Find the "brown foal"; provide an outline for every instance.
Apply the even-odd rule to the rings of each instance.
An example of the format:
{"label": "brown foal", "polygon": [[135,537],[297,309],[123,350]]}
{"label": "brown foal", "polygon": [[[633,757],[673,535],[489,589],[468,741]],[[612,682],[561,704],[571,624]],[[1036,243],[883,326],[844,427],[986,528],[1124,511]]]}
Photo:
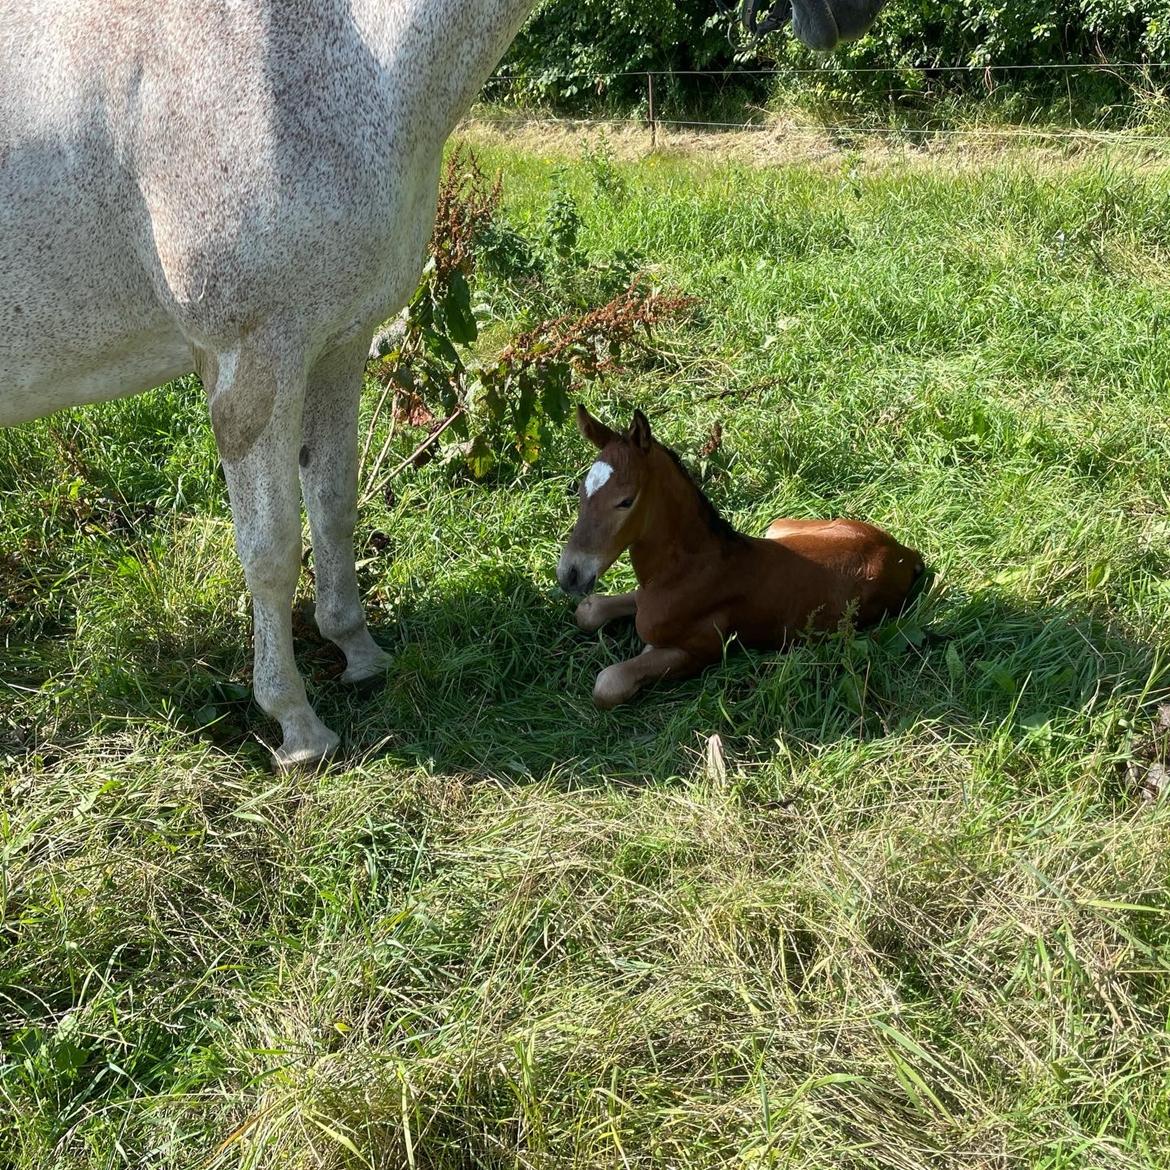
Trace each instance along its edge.
{"label": "brown foal", "polygon": [[[578,521],[557,565],[558,582],[567,592],[586,595],[575,610],[578,627],[591,633],[615,618],[635,616],[637,632],[647,646],[638,657],[606,667],[596,679],[593,696],[597,706],[608,709],[630,699],[645,685],[663,678],[686,678],[721,660],[729,640],[754,649],[773,650],[810,631],[833,629],[849,614],[858,625],[869,625],[902,608],[920,585],[925,569],[921,555],[870,524],[848,520],[774,519],[762,540],[738,532],[721,517],[671,452],[653,439],[647,418],[637,410],[627,433],[618,434],[578,406],[578,429],[601,452],[581,485]],[[638,584],[636,592],[614,595],[590,594],[597,580],[628,547]]]}

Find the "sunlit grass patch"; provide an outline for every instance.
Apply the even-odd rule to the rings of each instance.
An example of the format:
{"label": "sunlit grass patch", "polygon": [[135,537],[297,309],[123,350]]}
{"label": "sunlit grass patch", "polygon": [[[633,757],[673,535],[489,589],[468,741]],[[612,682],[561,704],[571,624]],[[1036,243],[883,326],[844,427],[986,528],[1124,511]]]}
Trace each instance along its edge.
{"label": "sunlit grass patch", "polygon": [[[923,550],[937,580],[908,615],[875,631],[841,633],[778,655],[730,655],[725,666],[605,715],[588,698],[595,673],[636,645],[628,629],[581,636],[552,577],[588,454],[571,430],[555,433],[536,468],[475,483],[439,462],[404,473],[363,507],[357,547],[374,629],[396,660],[383,690],[357,697],[338,686],[338,658],[298,616],[298,658],[322,717],[344,734],[340,761],[322,775],[272,776],[263,744],[274,732],[248,698],[247,607],[203,404],[195,382],[0,434],[0,1165],[16,1168],[286,1166],[1084,1167],[1170,1166],[1168,805],[1141,801],[1125,768],[1166,694],[1170,577],[1164,327],[1165,178],[1084,164],[1066,174],[1001,162],[981,168],[726,165],[671,157],[651,165],[523,154],[496,144],[482,162],[505,169],[505,215],[518,232],[541,232],[554,168],[582,218],[585,250],[636,253],[655,281],[701,299],[694,316],[663,330],[657,355],[590,393],[590,408],[617,423],[642,406],[735,523],[757,532],[776,514],[863,516]],[[483,276],[487,349],[529,302],[520,282]],[[408,457],[420,434],[405,425],[390,443],[395,463]],[[719,420],[723,446],[699,456]]]}

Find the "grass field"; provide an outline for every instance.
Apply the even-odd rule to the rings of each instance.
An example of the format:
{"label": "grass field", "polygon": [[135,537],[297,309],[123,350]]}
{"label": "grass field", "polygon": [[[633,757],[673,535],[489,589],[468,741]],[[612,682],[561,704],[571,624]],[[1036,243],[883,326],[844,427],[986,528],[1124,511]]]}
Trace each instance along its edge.
{"label": "grass field", "polygon": [[[618,163],[511,148],[496,137],[481,148],[485,167],[504,171],[508,221],[538,233],[555,179],[580,209],[588,249],[637,251],[656,280],[701,299],[693,316],[659,336],[662,353],[588,396],[612,420],[642,405],[663,437],[692,462],[718,418],[725,441],[704,474],[708,494],[742,527],[759,530],[774,514],[864,516],[923,550],[938,575],[934,588],[902,623],[769,656],[746,656],[608,715],[590,707],[593,675],[634,645],[630,632],[578,635],[552,575],[587,452],[567,429],[533,472],[476,485],[429,464],[363,506],[358,544],[374,630],[397,659],[385,690],[363,698],[342,691],[337,656],[300,621],[298,648],[317,709],[343,736],[343,756],[323,775],[273,776],[266,755],[276,730],[248,700],[249,612],[200,389],[192,382],[0,434],[0,1167],[338,1167],[1149,1168],[1170,1166],[1170,800],[1143,801],[1132,781],[1160,751],[1145,741],[1170,679],[1170,183],[1164,170],[1097,153],[1039,168],[1016,156],[957,167],[845,156],[763,168],[674,153]],[[514,287],[487,282],[479,293],[505,329],[526,303]]]}

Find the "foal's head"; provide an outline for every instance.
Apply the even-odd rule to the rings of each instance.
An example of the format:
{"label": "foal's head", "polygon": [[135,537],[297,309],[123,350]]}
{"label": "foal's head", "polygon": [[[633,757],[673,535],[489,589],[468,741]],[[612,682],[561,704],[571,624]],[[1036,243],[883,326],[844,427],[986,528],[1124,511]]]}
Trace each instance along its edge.
{"label": "foal's head", "polygon": [[598,579],[636,538],[643,520],[651,468],[650,454],[654,445],[649,422],[640,410],[635,412],[627,433],[618,433],[590,415],[583,405],[577,408],[577,424],[581,434],[599,450],[599,456],[589,469],[579,488],[579,515],[571,537],[560,558],[557,569],[558,582],[567,593],[589,593]]}

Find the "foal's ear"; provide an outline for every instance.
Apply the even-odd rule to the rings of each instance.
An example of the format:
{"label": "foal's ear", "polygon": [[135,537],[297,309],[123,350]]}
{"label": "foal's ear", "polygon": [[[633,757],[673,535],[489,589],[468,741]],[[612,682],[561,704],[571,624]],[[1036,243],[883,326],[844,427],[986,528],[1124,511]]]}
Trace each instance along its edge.
{"label": "foal's ear", "polygon": [[639,410],[635,410],[628,432],[628,438],[643,452],[649,451],[652,441],[650,424],[645,415]]}
{"label": "foal's ear", "polygon": [[577,426],[582,436],[600,450],[617,438],[616,432],[592,416],[583,404],[579,404],[576,413]]}

